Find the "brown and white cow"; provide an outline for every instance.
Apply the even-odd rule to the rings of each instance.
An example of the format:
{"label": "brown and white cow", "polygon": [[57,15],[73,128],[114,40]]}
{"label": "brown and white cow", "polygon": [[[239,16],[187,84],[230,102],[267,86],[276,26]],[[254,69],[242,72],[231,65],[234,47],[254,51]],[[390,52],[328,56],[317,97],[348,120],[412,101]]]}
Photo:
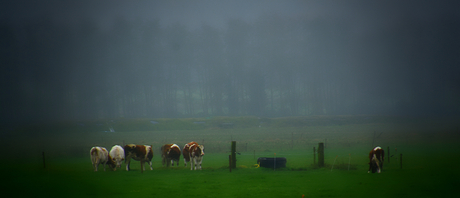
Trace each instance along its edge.
{"label": "brown and white cow", "polygon": [[199,167],[198,168],[199,169],[201,170],[202,159],[205,153],[204,152],[204,146],[199,144],[195,142],[191,142],[186,144],[185,144],[183,149],[184,165],[187,166],[187,162],[191,162],[191,170],[193,170],[193,166],[195,166],[195,170],[197,169],[197,165],[197,163]]}
{"label": "brown and white cow", "polygon": [[124,160],[125,160],[125,156],[124,149],[120,146],[118,145],[114,145],[116,146],[113,146],[109,153],[109,160],[113,166],[113,170],[116,170],[116,168],[121,168],[121,165]]}
{"label": "brown and white cow", "polygon": [[149,165],[151,170],[153,170],[151,161],[153,157],[153,151],[151,146],[147,145],[142,145],[128,144],[124,146],[125,157],[126,169],[128,172],[130,169],[130,160],[131,158],[135,160],[140,161],[141,165],[141,171],[142,173],[145,169],[144,164],[146,161]]}
{"label": "brown and white cow", "polygon": [[103,164],[104,172],[105,170],[105,165],[106,165],[108,161],[110,165],[111,164],[109,161],[108,153],[107,149],[103,147],[98,147],[96,146],[91,148],[90,153],[92,165],[94,169],[94,171],[98,171],[98,168],[99,164]]}
{"label": "brown and white cow", "polygon": [[162,157],[162,163],[164,167],[166,165],[168,168],[170,164],[173,166],[175,161],[177,166],[178,166],[181,153],[180,147],[176,144],[166,144],[161,147]]}
{"label": "brown and white cow", "polygon": [[369,168],[368,172],[369,174],[372,169],[372,173],[379,172],[377,173],[381,173],[383,167],[384,157],[384,150],[380,147],[376,146],[378,147],[376,147],[370,151],[369,156],[370,161],[369,164]]}

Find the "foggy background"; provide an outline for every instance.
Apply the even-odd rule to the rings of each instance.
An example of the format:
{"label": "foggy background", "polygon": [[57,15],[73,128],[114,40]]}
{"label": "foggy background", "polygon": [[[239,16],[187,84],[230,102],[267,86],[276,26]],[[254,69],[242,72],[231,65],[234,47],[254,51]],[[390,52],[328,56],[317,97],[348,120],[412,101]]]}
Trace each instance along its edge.
{"label": "foggy background", "polygon": [[347,115],[370,114],[375,115],[456,116],[460,115],[460,14],[458,1],[332,1],[269,1],[85,1],[1,1],[0,6],[0,101],[1,123],[31,122],[104,118],[241,116],[248,115],[271,117],[311,115]]}

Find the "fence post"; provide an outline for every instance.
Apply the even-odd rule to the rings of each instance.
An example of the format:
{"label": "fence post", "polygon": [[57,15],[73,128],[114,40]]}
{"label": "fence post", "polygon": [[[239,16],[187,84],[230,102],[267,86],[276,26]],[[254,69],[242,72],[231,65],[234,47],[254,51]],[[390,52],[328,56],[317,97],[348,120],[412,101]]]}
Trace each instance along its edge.
{"label": "fence post", "polygon": [[388,163],[390,163],[390,150],[389,145],[387,149],[388,151],[387,157],[388,159]]}
{"label": "fence post", "polygon": [[324,143],[319,143],[318,154],[318,167],[324,167]]}
{"label": "fence post", "polygon": [[400,169],[402,169],[402,163],[403,165],[402,160],[402,156],[403,156],[401,152],[400,157]]}
{"label": "fence post", "polygon": [[232,164],[231,163],[232,168],[236,168],[236,141],[232,141],[231,148],[231,162]]}

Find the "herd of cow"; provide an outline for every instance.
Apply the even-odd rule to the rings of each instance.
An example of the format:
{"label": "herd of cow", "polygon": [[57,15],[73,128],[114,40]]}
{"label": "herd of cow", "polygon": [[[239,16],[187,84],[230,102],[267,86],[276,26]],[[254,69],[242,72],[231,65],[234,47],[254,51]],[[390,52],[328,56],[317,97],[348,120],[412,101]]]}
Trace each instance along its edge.
{"label": "herd of cow", "polygon": [[[151,170],[153,170],[151,161],[153,157],[153,153],[152,146],[146,145],[127,144],[123,147],[116,145],[108,152],[106,148],[102,147],[92,147],[90,151],[91,159],[94,170],[97,172],[99,164],[103,164],[104,170],[105,172],[105,165],[109,165],[114,170],[121,167],[123,160],[125,161],[127,171],[130,171],[130,162],[131,158],[140,162],[141,166],[141,172],[145,171],[144,163],[147,162]],[[201,170],[201,165],[204,154],[204,146],[195,142],[191,142],[184,145],[182,152],[184,160],[184,165],[187,166],[187,162],[190,162],[192,171],[194,167]],[[160,148],[162,155],[162,164],[167,166],[171,165],[174,166],[174,161],[178,167],[181,153],[180,147],[176,144],[165,144]],[[384,160],[384,150],[380,147],[376,147],[370,151],[369,156],[370,161],[368,173],[372,171],[372,174],[376,172],[381,173]]]}
{"label": "herd of cow", "polygon": [[[128,144],[123,147],[117,145],[113,146],[109,153],[105,147],[92,147],[90,151],[91,159],[94,171],[98,171],[98,166],[102,164],[105,172],[105,166],[107,165],[114,170],[117,168],[121,168],[122,162],[125,161],[127,171],[130,171],[130,160],[132,159],[140,161],[142,173],[145,169],[144,162],[149,165],[151,170],[153,170],[152,165],[153,152],[152,147],[153,146],[145,145]],[[184,145],[182,152],[184,160],[184,165],[187,166],[187,162],[190,162],[192,171],[194,166],[196,169],[201,169],[201,165],[204,154],[204,146],[195,142],[191,142]],[[178,167],[181,153],[180,147],[176,144],[165,144],[160,148],[162,156],[162,164],[167,166],[171,165],[174,166],[174,161]]]}

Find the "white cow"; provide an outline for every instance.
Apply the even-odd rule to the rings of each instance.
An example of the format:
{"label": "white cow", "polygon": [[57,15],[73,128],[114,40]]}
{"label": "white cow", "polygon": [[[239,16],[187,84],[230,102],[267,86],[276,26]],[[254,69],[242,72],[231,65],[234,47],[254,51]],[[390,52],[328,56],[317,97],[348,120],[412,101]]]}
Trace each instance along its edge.
{"label": "white cow", "polygon": [[109,158],[107,149],[103,147],[99,147],[95,146],[97,147],[92,147],[90,151],[92,165],[94,169],[94,171],[98,171],[98,168],[99,164],[103,164],[104,172],[105,170],[105,166],[107,163]]}
{"label": "white cow", "polygon": [[117,167],[120,168],[122,163],[125,159],[125,155],[124,150],[121,146],[117,145],[116,145],[114,146],[113,146],[109,153],[109,159],[114,165],[113,169],[116,170]]}

